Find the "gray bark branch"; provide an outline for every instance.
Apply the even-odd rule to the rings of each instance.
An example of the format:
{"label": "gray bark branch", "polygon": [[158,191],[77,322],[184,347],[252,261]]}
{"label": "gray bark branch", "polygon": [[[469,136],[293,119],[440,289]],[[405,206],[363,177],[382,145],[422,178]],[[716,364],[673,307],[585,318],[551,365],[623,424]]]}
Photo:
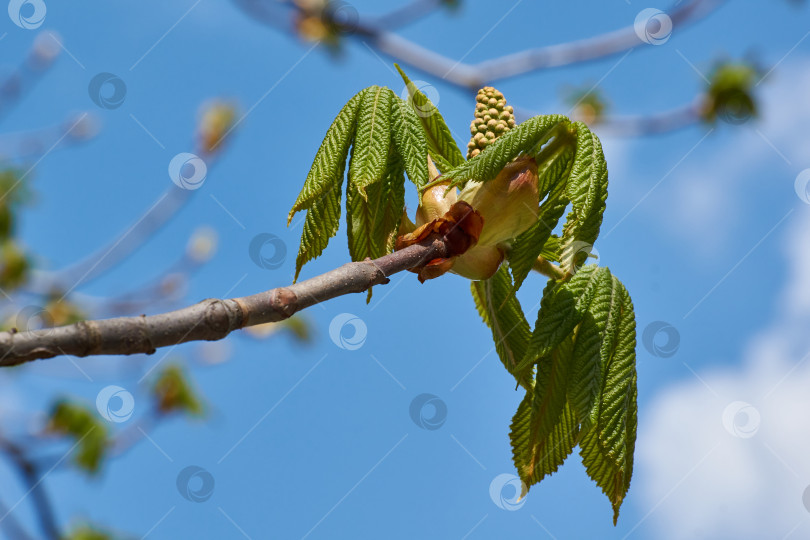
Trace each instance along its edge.
{"label": "gray bark branch", "polygon": [[345,294],[364,292],[373,286],[388,283],[390,275],[412,268],[432,259],[447,256],[447,247],[443,238],[433,238],[374,260],[350,263],[310,279],[285,287],[280,287],[245,297],[226,299],[208,299],[191,306],[165,313],[147,316],[127,317],[81,322],[61,327],[21,332],[0,332],[0,366],[13,366],[34,360],[66,355],[73,356],[151,354],[160,348],[191,341],[223,339],[233,331],[250,326],[287,319],[300,310]]}

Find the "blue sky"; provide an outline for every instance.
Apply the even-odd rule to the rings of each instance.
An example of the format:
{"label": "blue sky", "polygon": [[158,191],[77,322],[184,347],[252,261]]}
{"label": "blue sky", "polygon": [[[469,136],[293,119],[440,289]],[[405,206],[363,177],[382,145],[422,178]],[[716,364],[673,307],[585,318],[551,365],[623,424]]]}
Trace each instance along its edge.
{"label": "blue sky", "polygon": [[[744,126],[699,125],[668,135],[639,139],[603,138],[612,182],[602,235],[595,248],[633,295],[640,332],[655,320],[674,325],[681,340],[673,357],[656,357],[639,344],[639,443],[635,476],[617,528],[612,526],[609,502],[589,480],[574,453],[559,473],[535,487],[516,511],[501,510],[490,497],[490,484],[500,474],[513,473],[507,428],[521,396],[492,350],[491,337],[475,313],[465,280],[454,275],[420,285],[412,274],[397,276],[366,305],[364,294],[340,298],[307,310],[316,341],[305,347],[284,336],[260,342],[236,334],[227,341],[228,361],[204,366],[205,345],[189,344],[149,357],[76,360],[92,381],[66,358],[0,374],[4,424],[46,409],[53,397],[70,393],[93,403],[102,387],[117,384],[135,395],[134,421],[142,413],[150,368],[173,361],[188,364],[211,412],[205,421],[167,420],[92,480],[67,467],[52,471],[44,480],[63,526],[85,519],[138,537],[249,538],[505,538],[520,535],[542,538],[804,538],[810,533],[810,517],[801,497],[810,480],[806,351],[810,304],[805,247],[810,210],[793,189],[796,176],[808,167],[810,50],[808,10],[781,2],[730,2],[704,21],[675,32],[667,43],[596,62],[540,72],[496,83],[511,104],[550,114],[569,110],[562,88],[598,84],[616,115],[654,113],[692,101],[716,59],[752,56],[773,72],[757,87],[764,116]],[[218,253],[191,280],[184,303],[212,297],[245,295],[290,282],[302,223],[286,228],[286,215],[302,184],[321,138],[340,106],[359,89],[376,83],[403,90],[389,59],[377,57],[358,41],[337,62],[324,51],[258,24],[226,0],[178,2],[84,2],[70,6],[49,2],[45,23],[37,30],[24,30],[0,18],[0,69],[18,64],[39,32],[56,32],[67,51],[2,124],[3,134],[52,125],[88,110],[102,129],[90,143],[45,155],[29,178],[36,198],[21,216],[20,239],[39,256],[41,268],[59,269],[106,245],[129,227],[172,185],[166,169],[176,153],[191,152],[199,105],[213,97],[233,98],[247,114],[221,158],[185,208],[128,261],[78,292],[98,298],[122,293],[159,275],[179,257],[193,231],[205,224],[219,233]],[[466,1],[455,15],[437,14],[401,31],[404,36],[452,58],[475,62],[526,48],[569,41],[630,25],[643,8],[668,6],[619,2],[513,3]],[[434,84],[439,106],[462,145],[474,107],[471,95],[407,66],[411,77]],[[98,109],[88,96],[88,83],[99,72],[112,72],[127,84],[125,103],[115,110]],[[260,233],[274,233],[285,242],[289,254],[280,269],[262,270],[249,258],[248,245]],[[191,503],[178,494],[176,476],[189,464],[205,468],[216,481],[211,499]],[[437,430],[420,429],[409,416],[410,402],[423,392],[435,395],[447,406],[446,422]],[[361,319],[368,335],[360,348],[342,350],[329,338],[329,322],[344,312]],[[3,499],[25,523],[32,523],[25,490],[2,464]],[[348,261],[343,228],[325,254],[305,268],[306,278]],[[757,410],[753,437],[734,436],[739,401]],[[524,306],[538,301],[544,282],[536,277],[524,286]],[[355,1],[360,13],[381,13],[388,3]]]}

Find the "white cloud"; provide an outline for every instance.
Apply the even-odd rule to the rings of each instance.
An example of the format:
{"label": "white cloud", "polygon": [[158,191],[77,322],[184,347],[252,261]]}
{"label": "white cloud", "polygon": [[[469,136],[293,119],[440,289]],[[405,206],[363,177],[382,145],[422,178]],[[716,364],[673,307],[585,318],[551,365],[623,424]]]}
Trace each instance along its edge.
{"label": "white cloud", "polygon": [[[801,207],[792,216],[791,225],[783,240],[788,279],[777,302],[778,314],[769,326],[751,338],[745,347],[742,367],[717,370],[668,389],[659,395],[643,411],[637,455],[637,470],[634,487],[650,513],[648,527],[655,528],[655,537],[664,539],[703,538],[721,539],[810,538],[810,509],[804,507],[802,496],[810,484],[810,302],[810,252],[807,240],[810,229],[810,208]],[[755,415],[727,407],[737,400],[751,404],[761,417],[757,425]],[[733,419],[735,428],[729,432],[723,425],[724,412]],[[749,438],[737,437],[732,433],[735,429],[750,433],[752,426],[757,428]]]}

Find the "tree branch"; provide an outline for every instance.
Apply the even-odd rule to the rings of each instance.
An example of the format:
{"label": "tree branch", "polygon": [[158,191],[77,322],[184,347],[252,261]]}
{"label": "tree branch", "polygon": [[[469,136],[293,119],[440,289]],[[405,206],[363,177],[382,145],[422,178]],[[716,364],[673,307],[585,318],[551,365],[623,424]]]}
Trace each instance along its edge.
{"label": "tree branch", "polygon": [[[41,528],[45,538],[57,540],[60,535],[56,520],[50,500],[42,485],[42,479],[36,466],[26,455],[24,450],[12,442],[5,439],[0,439],[0,445],[16,467],[29,489],[23,499],[30,495]],[[4,517],[8,516],[16,507],[19,502],[6,511]]]}
{"label": "tree branch", "polygon": [[447,256],[448,248],[445,237],[434,237],[417,244],[374,260],[349,263],[323,274],[287,287],[281,287],[245,297],[228,299],[208,299],[191,306],[166,313],[148,316],[128,317],[82,322],[61,327],[23,332],[0,332],[0,366],[15,366],[29,361],[64,355],[83,357],[93,355],[126,355],[143,353],[152,354],[159,348],[192,341],[205,340],[212,341],[222,339],[235,330],[250,326],[287,319],[300,310],[345,294],[363,292],[375,285],[388,283],[390,275],[418,266],[426,261]]}
{"label": "tree branch", "polygon": [[[346,24],[340,29],[349,37],[361,40],[382,53],[401,63],[408,65],[460,87],[475,90],[486,84],[540,70],[565,66],[611,56],[645,44],[637,36],[633,25],[593,37],[559,44],[533,48],[473,64],[461,62],[427,49],[403,37],[388,31],[373,20],[365,20],[361,17],[359,21]],[[722,5],[725,0],[690,0],[685,2],[677,2],[668,14],[675,29],[701,19]],[[233,0],[245,11],[261,22],[289,32],[283,12],[278,3],[261,0]],[[280,5],[299,12],[303,9],[289,1]]]}

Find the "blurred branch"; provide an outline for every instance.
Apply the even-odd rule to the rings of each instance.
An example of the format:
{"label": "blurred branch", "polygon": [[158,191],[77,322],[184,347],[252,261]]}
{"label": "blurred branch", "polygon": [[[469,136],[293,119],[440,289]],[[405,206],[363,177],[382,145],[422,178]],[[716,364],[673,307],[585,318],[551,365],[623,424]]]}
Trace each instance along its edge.
{"label": "blurred branch", "polygon": [[[35,464],[27,458],[24,450],[11,441],[0,438],[0,448],[12,461],[28,488],[23,498],[31,497],[44,537],[49,539],[58,540],[60,536],[50,500],[42,485],[42,480],[40,472]],[[15,505],[4,514],[3,519],[12,512],[17,505]]]}
{"label": "blurred branch", "polygon": [[30,131],[14,133],[6,133],[0,134],[0,158],[26,159],[37,158],[50,151],[87,141],[96,135],[97,128],[92,118],[86,113],[80,116],[71,116],[63,122],[57,125]]}
{"label": "blurred branch", "polygon": [[450,250],[446,238],[437,236],[374,260],[349,263],[321,275],[290,286],[273,289],[250,296],[225,300],[209,299],[189,307],[158,315],[87,321],[56,328],[23,332],[0,332],[0,366],[14,366],[33,360],[65,355],[83,356],[96,355],[154,353],[156,349],[192,341],[205,340],[212,341],[222,339],[235,330],[250,326],[287,319],[299,310],[342,295],[366,291],[374,285],[389,283],[389,275],[418,266],[426,261],[447,256]]}
{"label": "blurred branch", "polygon": [[[473,64],[469,64],[444,56],[388,31],[376,22],[389,20],[389,16],[383,16],[374,21],[328,21],[338,26],[343,36],[355,38],[397,61],[408,65],[460,87],[475,90],[487,83],[541,70],[594,60],[617,54],[644,44],[636,33],[633,25],[597,36],[555,45],[533,48]],[[292,10],[299,14],[306,14],[306,10],[292,2],[271,3],[265,0],[233,0],[245,11],[259,21],[288,32],[292,29],[289,19],[285,22],[286,11]],[[689,0],[685,2],[678,2],[668,13],[675,29],[703,18],[723,4],[724,0]]]}
{"label": "blurred branch", "polygon": [[[187,204],[199,186],[187,185],[182,177],[175,180],[169,187],[141,216],[138,220],[109,243],[92,254],[64,269],[58,271],[34,273],[26,288],[28,292],[40,293],[44,291],[61,290],[69,292],[98,278],[125,260],[145,243]],[[205,174],[198,182],[205,181],[213,166],[222,154],[224,144],[235,129],[235,106],[224,102],[214,102],[204,106],[196,136],[197,142],[195,151],[205,165]],[[182,176],[182,171],[176,171],[175,175]]]}
{"label": "blurred branch", "polygon": [[39,81],[44,73],[60,52],[60,47],[53,34],[40,33],[35,39],[34,43],[23,63],[4,78],[0,80],[0,122],[24,96],[28,94],[33,86]]}
{"label": "blurred branch", "polygon": [[437,11],[443,4],[442,0],[413,0],[407,4],[375,19],[374,24],[377,28],[389,30],[403,27],[413,23]]}
{"label": "blurred branch", "polygon": [[[699,123],[703,120],[703,112],[705,105],[705,96],[701,96],[690,103],[667,111],[647,115],[619,116],[608,116],[587,122],[600,134],[616,136],[625,136],[630,137],[668,133]],[[515,108],[516,119],[521,122],[540,113],[516,107]]]}

